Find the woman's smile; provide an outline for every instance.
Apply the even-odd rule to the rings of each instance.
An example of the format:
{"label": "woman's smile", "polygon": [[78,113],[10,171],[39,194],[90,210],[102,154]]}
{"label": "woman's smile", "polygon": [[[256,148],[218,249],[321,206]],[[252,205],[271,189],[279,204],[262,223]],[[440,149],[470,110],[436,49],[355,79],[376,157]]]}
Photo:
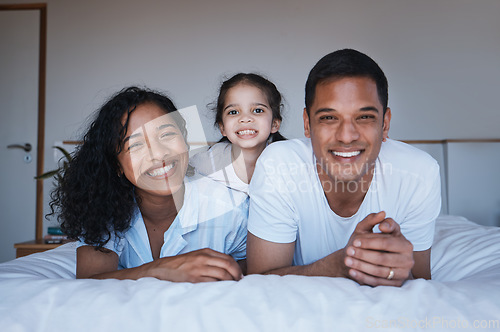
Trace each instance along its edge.
{"label": "woman's smile", "polygon": [[163,161],[163,165],[159,166],[155,166],[151,167],[147,172],[146,170],[146,174],[151,177],[156,177],[167,178],[172,175],[173,172],[169,172],[176,166],[176,163],[177,162],[173,161],[168,163],[164,162]]}

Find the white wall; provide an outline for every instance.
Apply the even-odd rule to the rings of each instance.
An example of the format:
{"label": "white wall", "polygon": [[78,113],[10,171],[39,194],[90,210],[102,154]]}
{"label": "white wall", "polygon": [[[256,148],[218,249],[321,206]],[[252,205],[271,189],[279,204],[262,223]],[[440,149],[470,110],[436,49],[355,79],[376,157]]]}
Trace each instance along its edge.
{"label": "white wall", "polygon": [[464,216],[471,220],[477,221],[484,225],[493,226],[500,226],[500,177],[499,173],[500,157],[500,143],[448,143],[447,149],[449,208],[452,214]]}
{"label": "white wall", "polygon": [[[370,55],[381,65],[389,80],[389,101],[393,114],[390,138],[405,139],[481,138],[499,137],[500,113],[497,98],[499,90],[500,64],[500,0],[429,0],[411,1],[389,0],[351,0],[347,1],[315,0],[242,1],[228,0],[203,1],[117,0],[48,0],[48,29],[46,147],[50,147],[55,141],[80,138],[82,125],[107,96],[126,85],[139,84],[168,91],[179,108],[195,104],[205,113],[205,105],[214,99],[222,77],[241,71],[257,71],[265,74],[278,85],[287,101],[283,132],[288,137],[302,137],[303,88],[308,72],[319,58],[331,51],[347,47],[356,48]],[[218,138],[211,125],[213,118],[204,113],[209,137]],[[55,167],[52,151],[46,149],[46,170]],[[1,0],[0,3],[28,3],[28,1]],[[51,186],[46,185],[46,200]]]}
{"label": "white wall", "polygon": [[443,143],[424,144],[418,143],[412,145],[427,152],[437,161],[440,166],[442,201],[441,214],[459,215],[483,225],[490,226],[500,226],[500,177],[498,173],[500,162],[500,142],[467,142],[452,141]]}

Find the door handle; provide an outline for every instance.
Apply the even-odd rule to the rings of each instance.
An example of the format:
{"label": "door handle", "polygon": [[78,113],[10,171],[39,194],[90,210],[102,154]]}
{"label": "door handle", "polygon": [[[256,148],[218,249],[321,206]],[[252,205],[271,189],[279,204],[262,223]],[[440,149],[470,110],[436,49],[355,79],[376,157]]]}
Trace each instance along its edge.
{"label": "door handle", "polygon": [[32,149],[32,148],[31,144],[27,143],[23,144],[25,145],[16,144],[12,144],[7,146],[7,148],[12,149],[19,148],[17,149],[22,149],[26,152],[30,152]]}

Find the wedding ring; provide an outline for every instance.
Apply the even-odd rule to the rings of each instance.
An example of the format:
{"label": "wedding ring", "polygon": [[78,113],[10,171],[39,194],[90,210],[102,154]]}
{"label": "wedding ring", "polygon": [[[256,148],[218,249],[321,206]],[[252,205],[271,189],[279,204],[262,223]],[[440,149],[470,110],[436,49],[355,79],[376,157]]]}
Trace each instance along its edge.
{"label": "wedding ring", "polygon": [[394,275],[394,272],[392,268],[391,268],[388,276],[387,277],[388,281],[389,280],[393,279]]}

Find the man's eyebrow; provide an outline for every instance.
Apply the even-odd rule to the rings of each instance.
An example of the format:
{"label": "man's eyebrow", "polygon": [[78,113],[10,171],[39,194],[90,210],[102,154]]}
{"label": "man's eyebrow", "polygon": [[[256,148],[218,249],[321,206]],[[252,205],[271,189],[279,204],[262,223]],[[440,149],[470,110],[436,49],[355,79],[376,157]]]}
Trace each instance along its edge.
{"label": "man's eyebrow", "polygon": [[[331,108],[321,108],[315,111],[314,110],[314,114],[326,113],[333,112],[337,112],[335,109]],[[369,111],[373,111],[378,113],[379,111],[376,107],[372,106],[368,106],[360,108],[360,111],[364,111],[368,112]]]}
{"label": "man's eyebrow", "polygon": [[123,140],[123,144],[124,144],[129,140],[132,138],[139,137],[137,136],[142,136],[142,133],[135,133],[137,134],[133,134],[127,137]]}
{"label": "man's eyebrow", "polygon": [[360,111],[374,111],[378,113],[379,111],[376,107],[372,106],[368,106],[360,108]]}
{"label": "man's eyebrow", "polygon": [[332,108],[321,108],[319,109],[315,111],[314,110],[314,114],[325,113],[332,112],[336,112],[336,110]]}

